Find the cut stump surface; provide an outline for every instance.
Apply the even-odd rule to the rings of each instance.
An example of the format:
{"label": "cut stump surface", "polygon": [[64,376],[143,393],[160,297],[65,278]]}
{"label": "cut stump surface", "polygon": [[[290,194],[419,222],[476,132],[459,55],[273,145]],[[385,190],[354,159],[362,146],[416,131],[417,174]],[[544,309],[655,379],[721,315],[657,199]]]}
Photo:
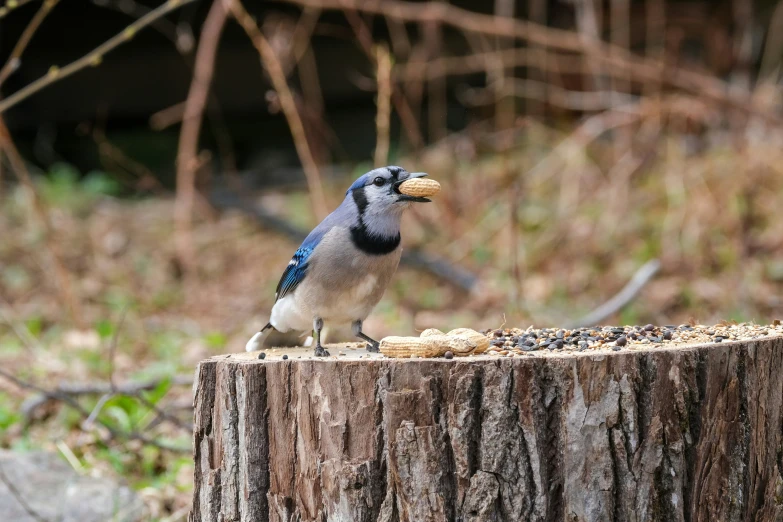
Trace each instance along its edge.
{"label": "cut stump surface", "polygon": [[216,357],[200,363],[196,384],[194,441],[195,481],[192,521],[377,521],[390,522],[459,521],[783,521],[783,336],[756,340],[628,351],[536,352],[517,357],[479,356],[451,359],[390,359],[368,354],[354,345],[330,346],[333,358],[318,361],[303,349],[272,352],[262,361],[252,353]]}

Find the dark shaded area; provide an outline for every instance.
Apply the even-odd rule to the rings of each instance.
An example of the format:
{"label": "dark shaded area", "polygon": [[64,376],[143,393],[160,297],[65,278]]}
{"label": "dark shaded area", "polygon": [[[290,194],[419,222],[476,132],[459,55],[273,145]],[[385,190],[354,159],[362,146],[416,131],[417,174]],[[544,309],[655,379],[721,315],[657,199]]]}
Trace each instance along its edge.
{"label": "dark shaded area", "polygon": [[[156,173],[165,185],[171,187],[179,124],[157,131],[150,128],[150,116],[184,101],[190,83],[194,44],[209,4],[202,1],[186,6],[135,36],[133,41],[111,52],[97,68],[86,69],[27,99],[5,115],[24,157],[44,168],[58,160],[73,164],[83,172],[102,167],[90,130],[101,128],[115,145]],[[228,136],[240,171],[251,171],[265,182],[279,183],[301,178],[297,170],[285,170],[299,164],[285,120],[269,100],[270,85],[261,68],[258,56],[237,24],[229,22],[220,45],[212,93],[212,104],[201,142],[209,150],[217,149],[216,132]],[[375,97],[372,68],[342,13],[328,11],[321,14],[312,39],[324,109],[323,117],[313,115],[321,129],[325,163],[367,161],[375,145]],[[22,66],[3,86],[3,93],[11,93],[45,74],[52,65],[64,66],[120,31],[144,11],[160,3],[104,0],[90,3],[61,2],[45,22],[24,55]],[[732,38],[732,5],[728,0],[716,2],[666,2],[666,29],[682,63],[698,64],[723,76],[737,65],[733,53],[713,43],[721,37]],[[481,107],[467,108],[457,100],[466,88],[485,85],[483,73],[448,77],[445,83],[447,98],[447,129],[458,130],[493,113]],[[278,27],[283,41],[302,13],[298,7],[274,2],[248,5],[260,23]],[[22,6],[0,22],[0,59],[4,60],[37,8],[37,1]],[[573,28],[575,15],[573,4],[551,0],[542,2],[515,2],[515,12],[524,14],[533,9],[543,10],[550,27]],[[642,52],[649,43],[644,38],[648,14],[645,2],[635,1],[631,3],[631,48]],[[470,47],[463,34],[444,28],[441,55],[454,56],[468,52]],[[389,29],[381,17],[365,17],[376,41],[389,41]],[[491,14],[495,6],[490,2],[461,1],[449,3],[476,12]],[[560,79],[570,89],[583,84],[579,73],[563,70]],[[392,140],[397,143],[402,131],[393,110]],[[422,37],[422,27],[406,24],[412,41]],[[759,13],[770,12],[774,4],[770,2],[756,2]],[[301,80],[295,72],[290,79],[295,89]],[[426,138],[428,130],[425,119],[419,127]],[[423,102],[425,112],[427,93],[425,88]],[[558,110],[549,116],[565,115]]]}

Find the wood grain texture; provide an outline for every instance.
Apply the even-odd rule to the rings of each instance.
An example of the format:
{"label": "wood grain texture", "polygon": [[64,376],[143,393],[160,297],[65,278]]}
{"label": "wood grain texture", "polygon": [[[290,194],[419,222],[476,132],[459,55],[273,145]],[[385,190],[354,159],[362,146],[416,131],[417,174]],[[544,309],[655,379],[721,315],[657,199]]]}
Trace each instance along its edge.
{"label": "wood grain texture", "polygon": [[506,358],[484,356],[450,360],[312,360],[260,361],[234,356],[211,359],[200,364],[196,386],[194,447],[195,485],[190,521],[357,521],[361,522],[448,521],[783,521],[783,338],[695,347],[601,354],[571,354]]}

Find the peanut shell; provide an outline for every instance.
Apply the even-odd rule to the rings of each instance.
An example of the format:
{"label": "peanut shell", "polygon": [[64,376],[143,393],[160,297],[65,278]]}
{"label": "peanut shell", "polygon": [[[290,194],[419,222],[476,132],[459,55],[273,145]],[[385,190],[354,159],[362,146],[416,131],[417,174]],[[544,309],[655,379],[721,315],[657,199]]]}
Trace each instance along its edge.
{"label": "peanut shell", "polygon": [[440,190],[440,184],[434,180],[422,178],[415,178],[404,181],[398,188],[399,192],[414,197],[426,197],[438,194]]}

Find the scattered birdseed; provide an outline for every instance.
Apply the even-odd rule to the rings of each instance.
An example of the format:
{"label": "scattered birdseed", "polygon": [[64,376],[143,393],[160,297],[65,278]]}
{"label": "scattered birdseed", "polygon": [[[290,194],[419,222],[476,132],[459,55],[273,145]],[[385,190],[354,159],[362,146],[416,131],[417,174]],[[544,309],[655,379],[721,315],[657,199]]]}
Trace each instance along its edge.
{"label": "scattered birdseed", "polygon": [[686,324],[657,326],[650,324],[643,326],[595,326],[578,328],[570,330],[554,328],[538,328],[530,327],[526,329],[512,328],[485,330],[485,334],[490,340],[490,349],[486,354],[495,356],[506,355],[512,356],[523,355],[533,351],[584,351],[592,349],[605,349],[611,347],[613,351],[635,349],[645,344],[645,349],[670,346],[750,340],[771,336],[783,336],[783,327],[779,322],[772,325],[756,325],[752,323],[729,324],[725,323],[711,326]]}
{"label": "scattered birdseed", "polygon": [[[726,322],[714,325],[687,324],[658,326],[654,325],[636,326],[592,326],[569,329],[555,328],[516,328],[490,329],[483,332],[490,342],[489,349],[483,354],[470,354],[471,357],[527,357],[533,355],[559,356],[565,353],[588,353],[592,351],[613,352],[656,349],[692,345],[756,340],[767,338],[783,337],[783,328],[782,324],[760,325],[749,323],[730,324]],[[258,359],[286,360],[299,354],[282,354],[283,349],[270,348],[257,354]],[[356,357],[369,361],[384,358],[383,354],[357,354],[346,346],[341,346],[338,355]],[[321,361],[325,358],[313,357],[311,349],[304,359]],[[452,351],[442,356],[448,359],[459,359]],[[339,360],[335,354],[330,360]],[[365,346],[356,344],[361,348]]]}

